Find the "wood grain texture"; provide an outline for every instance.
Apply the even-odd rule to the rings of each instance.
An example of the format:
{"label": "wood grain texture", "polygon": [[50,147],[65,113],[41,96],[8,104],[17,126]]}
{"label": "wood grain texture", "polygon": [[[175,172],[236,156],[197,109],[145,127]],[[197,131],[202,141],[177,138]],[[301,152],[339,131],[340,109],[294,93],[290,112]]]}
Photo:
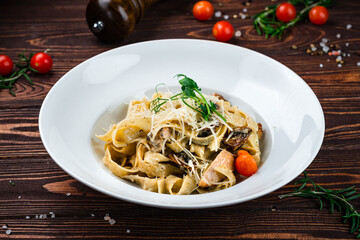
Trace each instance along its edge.
{"label": "wood grain texture", "polygon": [[[230,239],[353,239],[354,235],[349,234],[349,225],[341,223],[341,215],[338,211],[332,215],[326,210],[319,211],[315,200],[291,198],[281,200],[277,197],[294,189],[293,182],[270,194],[248,202],[222,208],[193,210],[175,210],[146,207],[118,200],[100,193],[75,180],[55,164],[42,145],[38,130],[38,115],[44,97],[61,76],[80,63],[97,54],[113,48],[142,41],[171,38],[213,39],[211,31],[213,25],[218,19],[202,22],[195,21],[191,13],[194,0],[164,0],[149,8],[132,34],[123,42],[115,44],[104,44],[98,41],[88,29],[85,18],[86,0],[33,1],[29,0],[2,0],[0,4],[0,54],[6,54],[14,58],[24,49],[34,52],[50,48],[54,63],[52,71],[45,75],[31,74],[34,86],[22,80],[18,81],[16,90],[17,98],[12,97],[5,89],[0,91],[0,239],[14,238],[21,239]],[[289,67],[303,78],[319,98],[325,115],[326,127],[324,142],[317,156],[307,171],[314,181],[328,188],[339,189],[354,185],[360,190],[360,67],[356,65],[360,58],[360,0],[339,1],[330,11],[330,21],[322,27],[301,23],[289,31],[282,41],[274,38],[266,40],[253,30],[250,19],[232,19],[232,15],[241,12],[244,8],[242,1],[230,0],[213,1],[215,9],[229,15],[235,30],[241,30],[243,36],[231,40],[230,44],[249,48],[274,58]],[[343,51],[350,54],[342,68],[338,68],[334,56],[308,56],[305,51],[311,43],[318,44],[323,37],[329,38],[332,44],[339,44]],[[273,2],[269,0],[254,0],[247,13],[251,16]],[[103,218],[107,214],[117,221],[112,226]],[[4,224],[12,231],[10,235],[5,234]],[[294,44],[298,46],[297,51],[289,47]],[[351,29],[345,29],[348,23],[353,25]],[[360,202],[355,200],[355,205],[360,209]],[[339,32],[342,38],[335,38]]]}

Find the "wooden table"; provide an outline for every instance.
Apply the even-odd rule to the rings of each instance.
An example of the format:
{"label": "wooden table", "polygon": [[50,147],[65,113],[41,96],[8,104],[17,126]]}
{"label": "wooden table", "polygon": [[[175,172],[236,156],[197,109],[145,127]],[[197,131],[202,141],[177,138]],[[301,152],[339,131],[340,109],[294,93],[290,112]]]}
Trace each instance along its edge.
{"label": "wooden table", "polygon": [[[113,48],[136,42],[158,39],[177,38],[213,39],[211,29],[217,19],[205,22],[194,21],[191,11],[194,1],[184,0],[169,0],[160,2],[149,9],[131,36],[119,44],[104,44],[97,40],[88,29],[85,19],[86,0],[60,0],[56,1],[40,0],[1,0],[0,5],[0,54],[6,54],[14,58],[24,49],[35,52],[50,48],[54,63],[51,73],[31,76],[36,85],[29,85],[24,79],[17,82],[16,97],[12,97],[7,90],[0,90],[0,238],[46,239],[51,238],[104,239],[108,238],[121,239],[277,239],[351,239],[356,236],[349,233],[349,225],[343,223],[339,211],[331,215],[328,210],[319,211],[317,201],[300,198],[288,198],[281,200],[277,197],[294,189],[291,183],[272,193],[258,199],[237,205],[213,209],[191,210],[170,210],[136,205],[107,196],[85,186],[67,174],[50,158],[40,139],[38,128],[39,109],[45,96],[56,81],[68,71],[83,61],[97,54]],[[232,18],[245,8],[241,1],[231,0],[213,0],[215,10],[228,15],[236,30],[241,30],[242,36],[234,39],[229,43],[251,49],[267,55],[288,66],[305,80],[319,98],[325,114],[326,126],[325,138],[319,153],[307,171],[313,180],[327,188],[338,189],[354,185],[360,190],[360,67],[356,65],[360,60],[360,0],[341,1],[330,10],[330,21],[323,26],[316,26],[309,23],[301,23],[287,33],[282,41],[275,38],[267,39],[256,34],[251,25],[251,19]],[[306,52],[310,44],[319,44],[324,37],[330,39],[331,44],[338,44],[348,56],[344,57],[345,62],[341,68],[337,66],[334,56],[309,56]],[[246,10],[251,16],[273,2],[269,0],[255,0]],[[106,214],[117,221],[113,226],[103,218]],[[290,49],[292,45],[297,45],[297,50]],[[353,24],[351,29],[346,28],[347,24]],[[353,203],[359,208],[359,200]],[[12,230],[8,236],[6,230]],[[1,229],[4,224],[8,229]]]}

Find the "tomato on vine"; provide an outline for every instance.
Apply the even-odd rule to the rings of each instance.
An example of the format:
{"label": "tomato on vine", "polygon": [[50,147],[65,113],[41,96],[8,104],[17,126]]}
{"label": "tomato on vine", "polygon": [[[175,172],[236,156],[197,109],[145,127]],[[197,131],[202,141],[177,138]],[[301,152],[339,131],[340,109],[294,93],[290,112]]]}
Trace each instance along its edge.
{"label": "tomato on vine", "polygon": [[204,21],[209,19],[212,17],[214,10],[213,6],[210,2],[206,1],[200,1],[196,3],[193,8],[193,14],[195,18],[201,21]]}
{"label": "tomato on vine", "polygon": [[234,32],[234,28],[233,27],[229,22],[225,21],[220,21],[216,23],[213,28],[213,34],[214,36],[218,41],[225,42],[229,41],[233,36]]}
{"label": "tomato on vine", "polygon": [[33,55],[30,62],[30,66],[34,69],[38,71],[38,73],[44,74],[45,73],[49,72],[52,66],[53,62],[51,57],[47,54],[43,52],[40,52]]}
{"label": "tomato on vine", "polygon": [[0,55],[0,74],[1,76],[5,76],[11,73],[13,69],[13,65],[14,65],[12,60],[9,56],[5,55]]}
{"label": "tomato on vine", "polygon": [[290,3],[286,2],[279,5],[276,10],[276,16],[278,20],[283,22],[287,23],[294,19],[295,19],[296,15],[296,10],[294,6]]}
{"label": "tomato on vine", "polygon": [[329,13],[327,9],[323,6],[315,6],[317,7],[313,7],[309,12],[309,18],[312,23],[316,25],[322,25],[326,23],[329,17]]}

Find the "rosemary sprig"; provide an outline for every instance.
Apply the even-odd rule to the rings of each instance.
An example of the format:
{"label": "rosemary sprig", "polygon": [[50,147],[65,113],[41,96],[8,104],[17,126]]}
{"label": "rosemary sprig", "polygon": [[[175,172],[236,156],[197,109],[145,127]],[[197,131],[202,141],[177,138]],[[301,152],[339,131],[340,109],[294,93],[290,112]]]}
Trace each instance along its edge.
{"label": "rosemary sprig", "polygon": [[[293,196],[309,198],[317,199],[319,201],[320,211],[324,206],[324,200],[329,204],[331,214],[337,209],[343,212],[344,223],[349,221],[351,226],[350,233],[355,234],[357,231],[357,238],[360,238],[360,215],[355,208],[350,202],[351,201],[360,197],[360,193],[356,194],[355,185],[344,189],[336,190],[332,190],[326,189],[315,183],[310,179],[309,179],[307,174],[304,170],[304,178],[294,183],[297,184],[301,184],[301,186],[291,193],[280,195],[279,198],[282,199],[286,197],[293,197]],[[309,188],[305,188],[307,184],[311,184]]]}
{"label": "rosemary sprig", "polygon": [[[187,106],[197,112],[201,114],[205,121],[208,121],[212,113],[214,113],[219,116],[222,120],[226,122],[225,117],[220,114],[216,109],[216,105],[210,101],[208,102],[202,93],[196,82],[190,78],[183,74],[179,74],[175,75],[179,80],[180,85],[181,83],[181,88],[182,92],[175,95],[169,98],[161,98],[159,94],[157,89],[160,84],[155,87],[156,92],[158,97],[150,102],[150,110],[154,112],[154,113],[158,113],[161,109],[162,105],[164,105],[167,101],[180,100]],[[192,99],[196,102],[196,106],[192,106],[185,100]]]}
{"label": "rosemary sprig", "polygon": [[265,10],[253,16],[254,22],[253,20],[253,25],[255,29],[259,35],[265,34],[265,38],[277,36],[280,40],[285,30],[289,28],[294,26],[297,22],[302,21],[307,18],[309,12],[313,7],[321,5],[325,7],[329,7],[334,4],[334,0],[289,0],[288,2],[294,5],[294,6],[298,5],[302,5],[305,7],[297,14],[296,18],[287,23],[282,22],[276,19],[276,9],[279,4],[275,5],[267,6]]}
{"label": "rosemary sprig", "polygon": [[34,84],[31,79],[30,80],[29,74],[33,72],[38,72],[38,71],[30,66],[31,57],[35,54],[31,53],[30,52],[28,56],[25,55],[26,51],[25,49],[23,52],[18,55],[19,57],[19,61],[15,64],[17,68],[17,70],[15,71],[7,78],[0,76],[0,89],[8,89],[12,96],[16,96],[15,92],[13,90],[15,84],[18,79],[23,76],[32,86]]}

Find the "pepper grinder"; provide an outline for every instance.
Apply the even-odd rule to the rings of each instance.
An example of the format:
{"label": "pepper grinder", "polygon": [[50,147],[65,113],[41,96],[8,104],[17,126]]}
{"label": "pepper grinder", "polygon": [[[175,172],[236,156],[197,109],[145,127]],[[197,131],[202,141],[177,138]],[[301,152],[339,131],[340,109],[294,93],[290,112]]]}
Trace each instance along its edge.
{"label": "pepper grinder", "polygon": [[146,9],[159,0],[90,0],[87,6],[86,13],[86,17],[88,25],[91,31],[101,40],[107,42],[118,42],[122,40],[126,37],[132,32],[135,27],[136,23],[141,19]]}

